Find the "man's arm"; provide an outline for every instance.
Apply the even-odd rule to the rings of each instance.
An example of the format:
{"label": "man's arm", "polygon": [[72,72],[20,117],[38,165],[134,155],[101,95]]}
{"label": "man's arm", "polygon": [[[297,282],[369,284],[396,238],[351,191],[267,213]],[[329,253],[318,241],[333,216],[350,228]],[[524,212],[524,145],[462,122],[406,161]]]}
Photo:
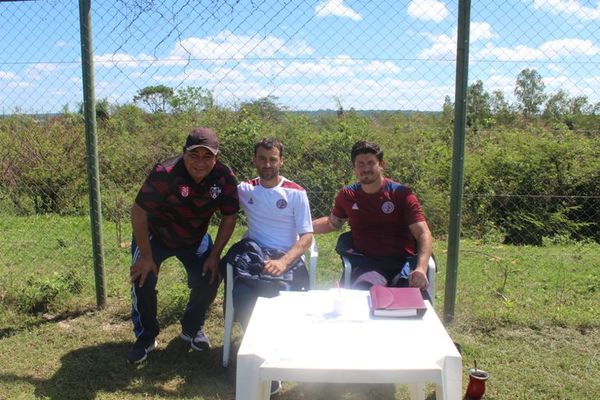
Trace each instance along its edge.
{"label": "man's arm", "polygon": [[417,259],[417,265],[414,271],[409,275],[409,285],[413,287],[418,287],[422,289],[426,289],[429,283],[427,277],[428,262],[432,254],[432,236],[427,224],[424,220],[410,225],[409,228],[417,243],[418,250]]}
{"label": "man's arm", "polygon": [[237,219],[237,214],[233,214],[231,215],[227,215],[221,216],[221,221],[219,225],[215,240],[211,251],[204,263],[203,270],[203,275],[210,271],[211,275],[211,284],[216,280],[220,279],[220,275],[218,265],[219,259],[224,248],[234,231]]}
{"label": "man's arm", "polygon": [[132,283],[136,282],[139,278],[139,287],[142,287],[149,273],[157,274],[157,267],[154,262],[149,238],[148,215],[146,211],[135,203],[131,211],[131,217],[133,233],[140,255],[130,269],[130,278]]}
{"label": "man's arm", "polygon": [[263,267],[264,271],[274,276],[279,276],[284,273],[288,266],[295,260],[303,255],[307,251],[311,244],[313,239],[313,233],[311,232],[300,234],[299,238],[288,252],[287,252],[280,258],[276,260],[268,260]]}
{"label": "man's arm", "polygon": [[346,219],[339,218],[332,214],[327,217],[323,217],[313,220],[313,228],[315,234],[320,234],[327,233],[338,230],[342,227]]}

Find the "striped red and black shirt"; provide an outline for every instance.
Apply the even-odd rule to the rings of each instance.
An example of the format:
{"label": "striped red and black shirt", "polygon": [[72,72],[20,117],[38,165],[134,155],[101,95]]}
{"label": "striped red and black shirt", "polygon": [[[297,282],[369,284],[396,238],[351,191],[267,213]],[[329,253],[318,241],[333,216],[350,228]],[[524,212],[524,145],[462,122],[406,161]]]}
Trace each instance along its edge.
{"label": "striped red and black shirt", "polygon": [[174,250],[185,248],[198,244],[207,231],[211,217],[218,210],[224,215],[232,215],[237,213],[239,209],[239,204],[237,192],[237,180],[230,168],[217,161],[211,172],[200,183],[196,183],[188,173],[184,165],[182,155],[156,165],[151,172],[137,195],[135,202],[148,213],[149,228],[151,235],[167,248]]}

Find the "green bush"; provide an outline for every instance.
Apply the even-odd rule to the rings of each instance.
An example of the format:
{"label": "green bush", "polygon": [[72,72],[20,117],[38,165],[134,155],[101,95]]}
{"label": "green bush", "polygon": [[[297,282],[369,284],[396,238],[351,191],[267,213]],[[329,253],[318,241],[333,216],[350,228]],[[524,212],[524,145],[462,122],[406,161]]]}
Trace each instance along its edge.
{"label": "green bush", "polygon": [[25,287],[16,297],[15,302],[19,311],[26,313],[38,313],[48,311],[51,307],[53,302],[59,295],[64,296],[72,294],[77,294],[81,292],[83,285],[82,279],[73,272],[67,272],[65,273],[55,273],[50,277],[41,278],[33,276],[27,278]]}

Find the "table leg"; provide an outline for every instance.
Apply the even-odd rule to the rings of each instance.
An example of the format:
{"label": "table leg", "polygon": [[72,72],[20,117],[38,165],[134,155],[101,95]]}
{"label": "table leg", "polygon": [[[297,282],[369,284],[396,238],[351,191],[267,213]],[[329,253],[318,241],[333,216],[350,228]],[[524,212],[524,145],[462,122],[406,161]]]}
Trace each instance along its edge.
{"label": "table leg", "polygon": [[256,355],[246,354],[238,354],[237,360],[236,379],[236,400],[269,400],[270,396],[270,382],[264,382],[260,380],[260,367],[264,360]]}
{"label": "table leg", "polygon": [[436,388],[436,399],[453,400],[460,400],[462,395],[462,359],[459,357],[447,357],[445,361],[445,365],[442,371],[442,385]]}

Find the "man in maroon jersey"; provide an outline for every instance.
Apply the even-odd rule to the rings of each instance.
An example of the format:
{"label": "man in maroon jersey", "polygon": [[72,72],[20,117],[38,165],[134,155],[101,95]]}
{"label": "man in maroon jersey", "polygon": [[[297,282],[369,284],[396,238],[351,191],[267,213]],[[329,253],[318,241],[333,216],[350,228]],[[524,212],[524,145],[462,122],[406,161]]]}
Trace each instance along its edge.
{"label": "man in maroon jersey", "polygon": [[338,192],[331,215],[313,220],[314,234],[325,233],[340,229],[347,219],[350,226],[350,232],[341,235],[335,251],[350,258],[353,267],[351,279],[353,288],[366,289],[375,284],[390,286],[406,286],[419,287],[424,295],[429,283],[427,277],[428,261],[432,253],[432,237],[418,200],[408,187],[385,177],[383,173],[385,164],[383,152],[377,144],[359,140],[353,147],[351,153],[351,160],[358,182],[344,187]]}
{"label": "man in maroon jersey", "polygon": [[[203,329],[206,311],[215,298],[220,279],[218,264],[220,256],[235,227],[239,205],[237,193],[237,181],[232,171],[218,160],[219,140],[210,128],[196,128],[188,135],[182,154],[156,165],[147,178],[137,195],[132,211],[132,226],[133,230],[131,278],[132,286],[132,318],[136,341],[127,354],[128,362],[141,363],[156,346],[156,338],[160,331],[157,319],[157,294],[156,287],[160,265],[165,259],[174,256],[180,260],[186,269],[190,291],[189,300],[180,322],[182,327],[180,338],[189,343],[193,350],[202,350],[210,347],[210,343]],[[211,216],[220,210],[221,220],[214,243],[207,232]]]}

